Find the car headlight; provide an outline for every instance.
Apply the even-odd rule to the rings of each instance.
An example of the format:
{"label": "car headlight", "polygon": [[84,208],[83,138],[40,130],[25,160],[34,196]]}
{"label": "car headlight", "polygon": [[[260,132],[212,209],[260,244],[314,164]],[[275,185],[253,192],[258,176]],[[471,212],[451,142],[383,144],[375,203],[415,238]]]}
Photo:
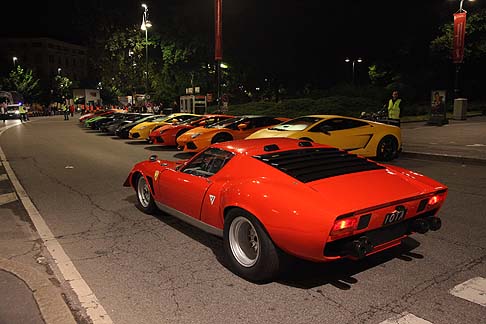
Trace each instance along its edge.
{"label": "car headlight", "polygon": [[196,133],[192,135],[191,138],[193,139],[198,137],[202,134],[200,133]]}
{"label": "car headlight", "polygon": [[20,114],[19,111],[15,111],[15,115],[19,115]]}

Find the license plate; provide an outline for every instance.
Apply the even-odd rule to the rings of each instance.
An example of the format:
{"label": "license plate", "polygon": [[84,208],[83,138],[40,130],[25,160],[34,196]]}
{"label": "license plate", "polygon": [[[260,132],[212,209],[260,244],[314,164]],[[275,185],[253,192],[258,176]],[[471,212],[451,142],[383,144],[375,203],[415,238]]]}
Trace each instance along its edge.
{"label": "license plate", "polygon": [[407,210],[404,206],[397,206],[395,210],[393,212],[386,214],[383,224],[384,225],[388,225],[394,223],[396,223],[403,220],[405,217]]}

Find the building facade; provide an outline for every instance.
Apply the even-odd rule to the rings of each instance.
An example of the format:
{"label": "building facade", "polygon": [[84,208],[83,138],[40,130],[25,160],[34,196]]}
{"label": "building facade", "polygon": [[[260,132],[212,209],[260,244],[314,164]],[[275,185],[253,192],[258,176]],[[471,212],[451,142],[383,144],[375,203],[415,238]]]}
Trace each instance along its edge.
{"label": "building facade", "polygon": [[68,43],[50,38],[41,37],[39,38],[3,38],[0,53],[2,64],[8,64],[12,67],[19,64],[33,71],[36,77],[40,79],[43,84],[50,84],[56,75],[66,76],[71,80],[75,82],[83,80],[87,77],[87,48],[82,46]]}

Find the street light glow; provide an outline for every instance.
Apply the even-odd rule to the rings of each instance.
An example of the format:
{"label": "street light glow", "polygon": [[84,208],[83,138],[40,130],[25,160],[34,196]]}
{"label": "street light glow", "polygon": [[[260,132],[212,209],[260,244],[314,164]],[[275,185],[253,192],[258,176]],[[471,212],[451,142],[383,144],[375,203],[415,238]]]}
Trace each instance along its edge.
{"label": "street light glow", "polygon": [[225,69],[229,67],[226,63],[221,62],[220,65],[221,68]]}
{"label": "street light glow", "polygon": [[148,9],[146,8],[148,8],[146,4],[145,5],[144,3],[140,5],[146,10]]}
{"label": "street light glow", "polygon": [[14,56],[12,59],[13,59],[13,64],[15,68],[16,62],[18,59],[18,58]]}
{"label": "street light glow", "polygon": [[148,28],[152,27],[152,25],[150,21],[150,20],[147,19],[145,22],[145,27]]}
{"label": "street light glow", "polygon": [[358,63],[362,63],[363,61],[363,59],[361,58],[354,59],[346,58],[345,61],[347,63],[352,63],[352,83],[354,86],[355,82],[355,64]]}

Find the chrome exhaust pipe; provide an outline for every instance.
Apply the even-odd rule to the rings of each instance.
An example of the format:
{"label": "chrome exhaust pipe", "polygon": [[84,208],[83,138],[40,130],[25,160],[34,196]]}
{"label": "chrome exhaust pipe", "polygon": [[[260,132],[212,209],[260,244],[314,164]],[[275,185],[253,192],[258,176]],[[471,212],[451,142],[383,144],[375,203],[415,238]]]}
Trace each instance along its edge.
{"label": "chrome exhaust pipe", "polygon": [[364,236],[365,237],[360,237],[360,238],[351,242],[350,253],[349,253],[351,257],[354,257],[358,259],[362,259],[363,258],[369,253],[373,250],[373,245],[370,240],[366,237]]}
{"label": "chrome exhaust pipe", "polygon": [[429,223],[427,220],[423,219],[416,219],[412,224],[412,231],[415,232],[422,234],[425,234],[429,229]]}

